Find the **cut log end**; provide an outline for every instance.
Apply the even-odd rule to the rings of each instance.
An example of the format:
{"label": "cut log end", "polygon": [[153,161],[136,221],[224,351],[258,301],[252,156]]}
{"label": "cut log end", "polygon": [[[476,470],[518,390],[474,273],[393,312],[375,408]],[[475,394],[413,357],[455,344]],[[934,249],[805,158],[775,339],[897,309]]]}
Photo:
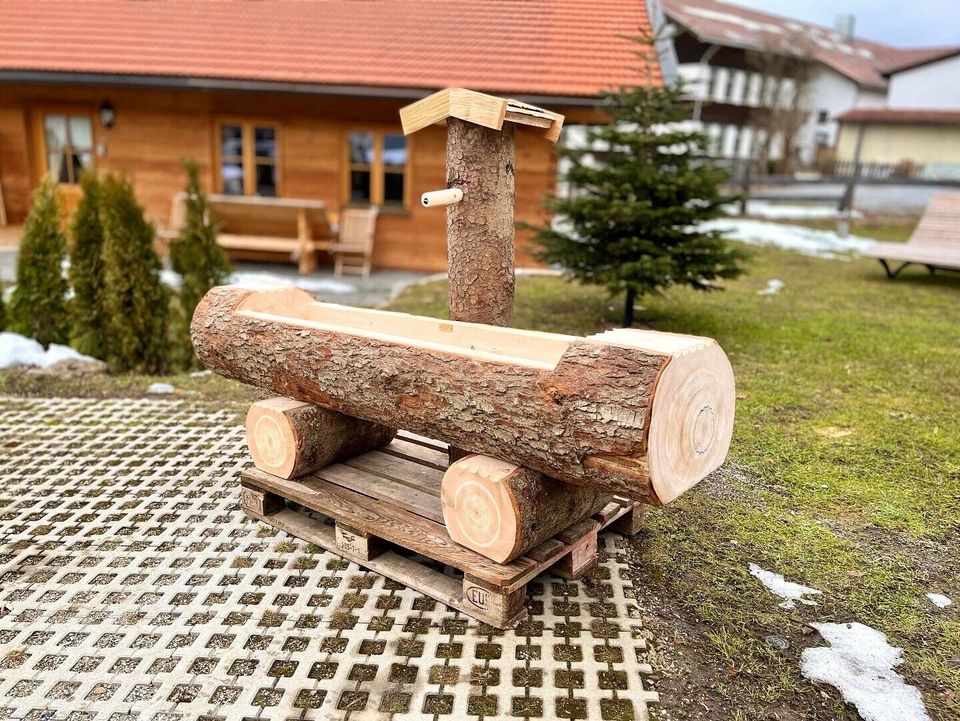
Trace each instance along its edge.
{"label": "cut log end", "polygon": [[246,421],[247,440],[252,458],[256,466],[264,471],[283,478],[292,478],[296,468],[298,457],[298,446],[296,434],[292,425],[284,414],[286,409],[304,405],[300,402],[282,398],[255,403],[249,410]]}
{"label": "cut log end", "polygon": [[258,468],[273,475],[289,479],[308,473],[338,461],[388,444],[396,434],[394,429],[307,403],[280,397],[257,402],[251,406],[246,419],[247,441],[253,461]]}
{"label": "cut log end", "polygon": [[724,352],[715,342],[710,341],[703,348],[674,356],[664,369],[657,383],[648,438],[648,463],[651,485],[660,503],[669,503],[693,486],[722,464],[728,452],[732,436],[735,406],[735,384],[732,368]]}
{"label": "cut log end", "polygon": [[449,534],[454,541],[496,562],[508,562],[560,531],[599,511],[608,503],[609,495],[596,490],[558,482],[538,472],[487,456],[469,455],[450,466],[444,476],[441,488],[441,501],[444,519]]}
{"label": "cut log end", "polygon": [[518,538],[517,512],[512,501],[509,486],[505,481],[510,475],[522,470],[516,466],[487,456],[468,455],[452,465],[445,475],[441,495],[443,515],[449,534],[453,540],[494,560],[502,562],[509,558],[517,546]]}

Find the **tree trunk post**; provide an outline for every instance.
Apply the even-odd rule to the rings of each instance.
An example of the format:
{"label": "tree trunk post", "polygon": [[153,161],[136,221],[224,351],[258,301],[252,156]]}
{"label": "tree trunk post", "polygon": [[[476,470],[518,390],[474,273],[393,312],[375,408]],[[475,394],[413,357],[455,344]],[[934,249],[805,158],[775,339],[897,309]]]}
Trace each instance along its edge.
{"label": "tree trunk post", "polygon": [[507,327],[512,324],[515,277],[514,221],[515,201],[515,138],[512,126],[506,125],[499,131],[450,117],[447,128],[446,162],[448,187],[461,189],[464,195],[461,202],[447,206],[448,286],[449,319]]}

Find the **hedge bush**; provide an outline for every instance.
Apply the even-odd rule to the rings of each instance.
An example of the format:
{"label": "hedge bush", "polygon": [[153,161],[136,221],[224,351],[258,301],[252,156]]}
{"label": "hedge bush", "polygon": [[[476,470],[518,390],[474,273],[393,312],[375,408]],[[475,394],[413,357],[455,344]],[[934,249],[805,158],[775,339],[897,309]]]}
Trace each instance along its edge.
{"label": "hedge bush", "polygon": [[101,184],[96,175],[90,171],[81,177],[82,196],[71,224],[72,246],[70,254],[70,265],[69,280],[74,292],[71,310],[71,345],[81,353],[103,359],[106,349],[106,336],[109,319],[104,306],[103,228],[100,218],[100,206]]}
{"label": "hedge bush", "polygon": [[218,226],[209,209],[205,195],[200,185],[198,167],[194,161],[185,160],[183,164],[187,175],[185,194],[186,211],[184,225],[171,250],[171,268],[182,277],[179,299],[181,309],[177,323],[180,328],[179,334],[185,344],[187,357],[194,360],[189,338],[189,329],[194,310],[202,298],[212,287],[225,283],[231,271],[229,260],[225,252],[217,243]]}
{"label": "hedge bush", "polygon": [[8,310],[9,330],[37,340],[44,345],[52,343],[64,343],[68,340],[69,320],[67,300],[68,285],[63,276],[62,266],[66,253],[66,238],[61,226],[62,207],[59,189],[55,180],[47,175],[35,193],[32,207],[26,221],[20,244],[16,270],[17,281]]}
{"label": "hedge bush", "polygon": [[136,202],[132,187],[126,179],[107,176],[101,185],[100,220],[103,230],[103,306],[109,320],[106,334],[105,359],[112,371],[130,371],[155,374],[164,372],[168,364],[169,345],[167,335],[169,293],[160,280],[161,263],[154,249],[155,228],[145,219],[143,208]]}

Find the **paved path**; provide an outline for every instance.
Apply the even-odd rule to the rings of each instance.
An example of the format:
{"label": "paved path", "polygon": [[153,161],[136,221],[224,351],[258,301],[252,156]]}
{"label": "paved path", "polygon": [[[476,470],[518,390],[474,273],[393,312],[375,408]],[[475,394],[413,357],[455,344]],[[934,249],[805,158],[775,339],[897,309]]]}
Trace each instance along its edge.
{"label": "paved path", "polygon": [[237,473],[248,461],[241,427],[234,413],[177,400],[0,399],[0,718],[61,720],[312,719],[534,718],[647,719],[647,703],[657,695],[645,690],[647,631],[643,630],[616,534],[603,536],[604,558],[593,581],[568,583],[546,575],[533,584],[532,620],[513,632],[502,633],[333,555],[246,519],[238,510]]}

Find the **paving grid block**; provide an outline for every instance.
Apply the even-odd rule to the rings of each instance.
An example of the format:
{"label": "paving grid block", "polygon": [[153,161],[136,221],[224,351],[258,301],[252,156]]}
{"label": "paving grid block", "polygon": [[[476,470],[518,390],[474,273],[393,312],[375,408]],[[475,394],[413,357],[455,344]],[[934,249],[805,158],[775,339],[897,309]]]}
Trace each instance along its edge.
{"label": "paving grid block", "polygon": [[601,535],[601,564],[588,582],[543,575],[531,585],[531,618],[512,631],[501,632],[345,560],[246,518],[239,508],[239,483],[231,482],[249,462],[240,415],[209,404],[176,400],[0,399],[0,718],[62,720],[257,719],[583,718],[643,721],[656,694],[644,686],[646,641],[617,534]]}

